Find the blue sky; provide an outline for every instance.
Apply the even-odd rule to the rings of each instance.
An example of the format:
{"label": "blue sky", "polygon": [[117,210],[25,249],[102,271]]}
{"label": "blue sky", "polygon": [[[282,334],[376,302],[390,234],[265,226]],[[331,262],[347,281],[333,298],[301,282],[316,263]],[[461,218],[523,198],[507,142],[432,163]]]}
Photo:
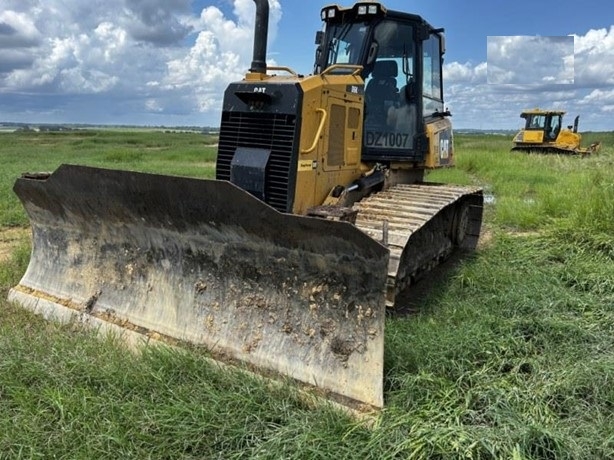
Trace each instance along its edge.
{"label": "blue sky", "polygon": [[[253,0],[113,0],[86,2],[82,0],[0,0],[0,121],[57,123],[70,122],[117,124],[216,126],[219,122],[222,93],[229,82],[241,78],[251,62],[254,6]],[[581,115],[580,130],[614,130],[614,2],[599,0],[517,0],[513,2],[476,0],[445,0],[431,1],[389,0],[383,3],[389,9],[408,11],[425,17],[433,26],[445,28],[447,48],[444,71],[444,92],[456,128],[515,129],[521,125],[520,110],[533,107],[567,109],[569,124],[577,113]],[[313,64],[315,32],[321,28],[319,10],[327,1],[270,0],[271,12],[268,59],[273,64],[290,66],[300,73],[310,73]],[[338,2],[346,7],[353,2]]]}

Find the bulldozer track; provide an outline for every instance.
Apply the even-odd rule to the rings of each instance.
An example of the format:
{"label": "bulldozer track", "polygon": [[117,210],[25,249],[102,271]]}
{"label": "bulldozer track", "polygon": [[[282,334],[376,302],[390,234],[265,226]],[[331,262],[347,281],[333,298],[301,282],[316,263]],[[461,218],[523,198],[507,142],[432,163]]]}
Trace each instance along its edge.
{"label": "bulldozer track", "polygon": [[512,147],[511,151],[518,152],[522,152],[530,154],[534,153],[537,154],[568,155],[585,155],[593,153],[597,150],[593,149],[588,149],[552,147],[536,146],[520,146],[516,147]]}
{"label": "bulldozer track", "polygon": [[356,219],[356,226],[371,237],[387,246],[390,252],[388,271],[386,303],[390,306],[394,305],[396,295],[429,270],[443,261],[457,248],[474,249],[479,238],[483,203],[483,196],[480,188],[433,184],[400,184],[364,199],[354,206],[358,211]]}

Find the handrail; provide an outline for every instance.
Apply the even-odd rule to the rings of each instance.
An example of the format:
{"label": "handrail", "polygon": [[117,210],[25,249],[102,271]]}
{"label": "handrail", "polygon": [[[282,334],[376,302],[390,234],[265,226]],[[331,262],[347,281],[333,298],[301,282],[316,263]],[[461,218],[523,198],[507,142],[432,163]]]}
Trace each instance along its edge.
{"label": "handrail", "polygon": [[293,76],[298,77],[298,74],[292,69],[286,66],[267,66],[266,70],[269,71],[269,70],[273,70],[284,71],[289,73]]}
{"label": "handrail", "polygon": [[321,108],[315,108],[316,112],[322,113],[322,117],[318,128],[312,145],[309,149],[303,150],[301,150],[300,154],[305,154],[310,153],[315,150],[316,147],[324,127],[325,122],[327,117],[327,111]]}
{"label": "handrail", "polygon": [[355,76],[359,74],[363,69],[363,66],[350,64],[334,64],[324,69],[326,70],[322,71],[320,75],[324,76],[324,75],[328,74],[333,71],[339,69],[344,69],[353,70],[353,72],[349,75]]}

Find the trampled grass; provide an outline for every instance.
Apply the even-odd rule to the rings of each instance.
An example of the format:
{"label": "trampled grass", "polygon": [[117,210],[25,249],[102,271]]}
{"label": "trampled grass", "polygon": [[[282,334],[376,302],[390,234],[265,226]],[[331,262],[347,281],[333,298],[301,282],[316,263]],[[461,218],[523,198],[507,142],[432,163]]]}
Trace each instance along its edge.
{"label": "trampled grass", "polygon": [[[305,399],[291,386],[279,386],[210,364],[199,350],[148,349],[140,355],[133,354],[111,339],[102,340],[76,327],[46,322],[5,301],[8,288],[17,283],[26,266],[29,250],[26,244],[16,249],[11,260],[0,265],[0,458],[276,458],[555,459],[614,459],[614,189],[614,134],[605,133],[602,154],[587,158],[510,154],[510,140],[501,136],[455,136],[459,168],[431,173],[430,180],[481,184],[489,195],[485,216],[486,241],[474,255],[458,263],[421,300],[420,313],[386,320],[385,387],[386,408],[371,428],[334,409]],[[185,134],[174,137],[117,134],[99,137],[22,139],[22,148],[0,136],[0,148],[10,171],[1,173],[0,226],[26,223],[19,204],[6,197],[15,177],[23,170],[52,169],[63,161],[153,171],[185,172],[198,177],[210,174],[201,166],[210,162],[206,148],[199,155],[201,137]]]}

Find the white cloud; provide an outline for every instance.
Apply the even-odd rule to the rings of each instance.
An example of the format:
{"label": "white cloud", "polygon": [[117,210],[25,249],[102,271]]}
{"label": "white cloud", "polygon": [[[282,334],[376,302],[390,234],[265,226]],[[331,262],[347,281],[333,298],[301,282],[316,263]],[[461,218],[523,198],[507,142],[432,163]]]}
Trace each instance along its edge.
{"label": "white cloud", "polygon": [[35,46],[41,38],[41,35],[34,23],[26,14],[10,10],[0,11],[0,49],[5,48],[18,48]]}
{"label": "white cloud", "polygon": [[190,28],[181,21],[180,15],[190,13],[190,0],[126,0],[124,12],[121,22],[123,26],[135,40],[149,42],[160,45],[169,45],[177,43],[190,32]]}
{"label": "white cloud", "polygon": [[40,43],[42,36],[35,24],[27,14],[9,9],[0,12],[0,77],[13,71],[20,69],[28,68],[34,61],[33,49]]}
{"label": "white cloud", "polygon": [[605,29],[590,30],[584,36],[578,35],[573,35],[575,42],[575,56],[576,82],[581,85],[587,87],[593,86],[614,85],[614,26],[611,26],[609,30]]}
{"label": "white cloud", "polygon": [[3,83],[9,88],[31,91],[55,92],[70,94],[81,94],[105,92],[115,87],[120,80],[121,73],[115,64],[121,57],[128,57],[120,51],[125,45],[124,32],[107,23],[101,23],[90,36],[83,33],[61,37],[51,37],[46,40],[44,46],[37,50],[33,64],[28,68],[16,70],[7,76]]}
{"label": "white cloud", "polygon": [[[561,38],[561,43],[549,42],[546,48],[553,52],[559,66],[556,73],[551,66],[548,72],[540,74],[538,81],[535,72],[531,73],[532,84],[522,84],[518,76],[523,72],[531,72],[530,66],[549,56],[543,50],[545,42],[541,40],[532,55],[526,53],[535,43],[529,46],[517,37],[500,37],[494,41],[489,40],[488,63],[473,64],[452,62],[444,65],[444,85],[447,104],[454,116],[452,121],[457,128],[483,128],[516,129],[522,124],[519,115],[522,110],[535,107],[567,110],[568,118],[580,113],[584,130],[614,130],[614,119],[603,115],[614,113],[614,26],[609,29],[589,30],[586,34],[569,36],[575,42],[574,53],[569,53],[567,40]],[[477,76],[483,75],[486,68],[488,73],[488,81]],[[495,81],[504,84],[491,84]]]}
{"label": "white cloud", "polygon": [[94,30],[94,36],[99,46],[97,48],[96,58],[101,57],[104,63],[111,64],[117,62],[122,55],[122,51],[127,47],[128,41],[127,32],[123,29],[109,22],[101,22]]}
{"label": "white cloud", "polygon": [[614,89],[604,90],[599,89],[595,89],[586,95],[578,102],[579,104],[594,107],[601,109],[602,106],[610,104],[614,104]]}
{"label": "white cloud", "polygon": [[[223,92],[230,81],[241,79],[249,67],[251,59],[255,12],[254,0],[232,0],[234,17],[226,17],[217,7],[209,6],[194,14],[190,9],[192,0],[108,0],[104,2],[84,2],[80,0],[46,0],[42,2],[24,2],[20,0],[4,0],[10,8],[0,12],[0,94],[44,94],[52,97],[38,98],[37,104],[56,103],[63,97],[73,95],[108,95],[101,107],[111,100],[130,98],[143,113],[131,115],[138,121],[146,114],[192,114],[193,119],[202,119],[202,124],[218,123]],[[274,40],[281,15],[280,0],[270,0],[269,40]],[[61,106],[54,110],[41,106],[40,113],[61,113]]]}
{"label": "white cloud", "polygon": [[145,102],[145,106],[149,111],[154,112],[161,112],[163,109],[159,104],[157,100],[153,99],[146,99]]}
{"label": "white cloud", "polygon": [[444,64],[444,74],[447,80],[457,83],[486,83],[486,63],[481,63],[475,66],[468,62],[464,63],[453,62],[448,64]]}
{"label": "white cloud", "polygon": [[549,37],[535,36],[489,36],[487,40],[488,72],[488,82],[494,84],[510,84],[539,85],[543,83],[570,84],[574,82],[574,37],[570,36]]}
{"label": "white cloud", "polygon": [[[178,89],[190,92],[193,96],[192,102],[195,109],[201,112],[220,111],[224,90],[230,81],[240,80],[248,69],[252,58],[252,45],[254,30],[255,8],[253,0],[234,0],[235,21],[226,18],[218,8],[211,6],[203,9],[198,20],[192,20],[190,25],[197,33],[197,37],[189,52],[167,62],[167,73],[158,81],[152,81],[148,83],[169,91]],[[277,0],[272,0],[270,6],[269,39],[275,36],[276,25],[281,16],[281,6]],[[167,99],[166,103],[175,105],[176,101]],[[158,103],[164,106],[165,102],[161,99]]]}

